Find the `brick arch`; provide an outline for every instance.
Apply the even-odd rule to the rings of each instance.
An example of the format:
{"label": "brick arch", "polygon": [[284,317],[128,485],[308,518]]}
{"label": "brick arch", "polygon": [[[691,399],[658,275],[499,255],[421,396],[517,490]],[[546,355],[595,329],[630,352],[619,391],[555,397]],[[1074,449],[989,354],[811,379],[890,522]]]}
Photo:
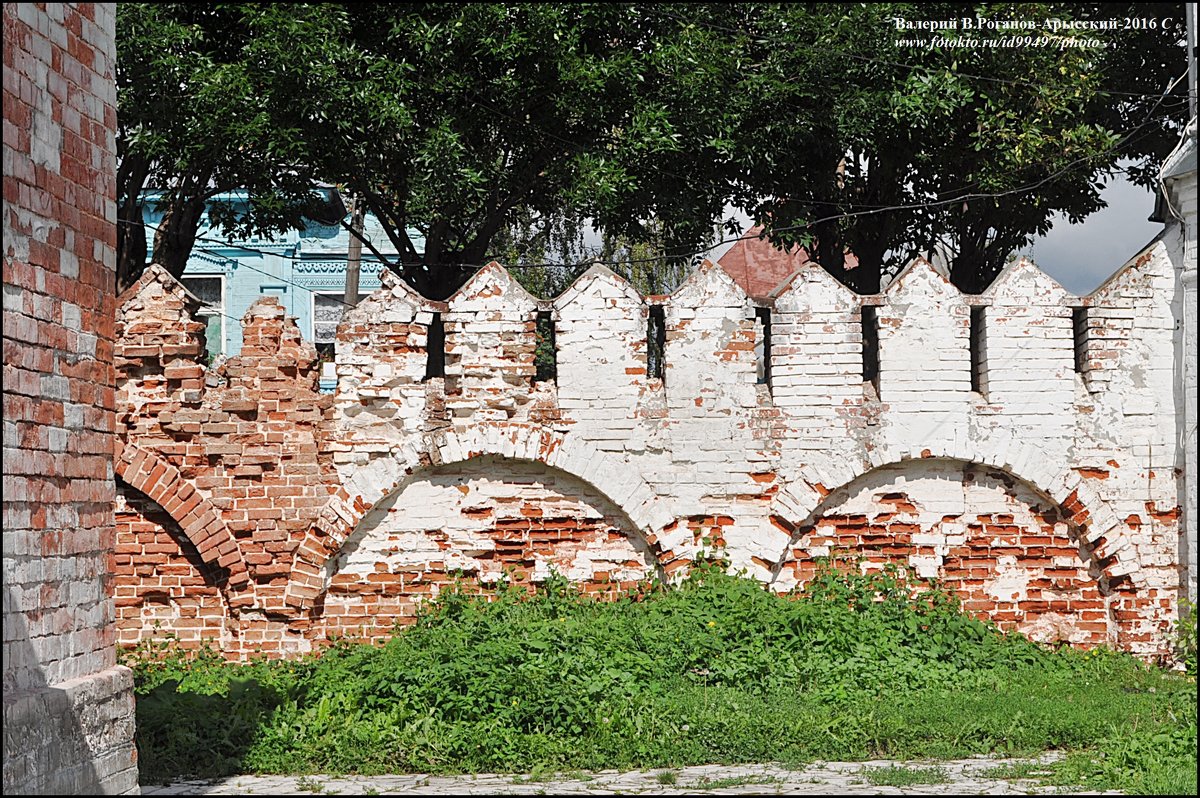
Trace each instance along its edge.
{"label": "brick arch", "polygon": [[1131,544],[1128,530],[1104,500],[1072,469],[1059,470],[1052,466],[1053,459],[1037,448],[1008,437],[993,437],[985,443],[950,442],[915,450],[877,449],[870,452],[870,462],[831,477],[812,465],[801,468],[800,476],[782,489],[773,501],[770,512],[776,521],[793,532],[775,558],[773,572],[777,574],[794,541],[794,530],[810,522],[826,496],[878,468],[917,459],[936,458],[986,466],[1007,474],[1027,484],[1062,508],[1066,519],[1078,530],[1080,539],[1087,542],[1096,561],[1108,561],[1102,572],[1111,579],[1127,578],[1134,587],[1143,587],[1144,575],[1136,550]]}
{"label": "brick arch", "polygon": [[534,462],[562,471],[587,483],[620,510],[644,536],[660,567],[671,573],[683,556],[673,550],[683,539],[673,517],[640,476],[613,455],[598,450],[584,440],[534,424],[492,423],[424,436],[421,448],[401,446],[361,467],[356,467],[344,484],[337,490],[301,545],[297,548],[284,602],[295,611],[309,608],[323,589],[326,564],[335,556],[360,522],[380,502],[404,486],[414,472],[422,468],[452,464],[487,455]]}
{"label": "brick arch", "polygon": [[229,574],[227,585],[232,591],[249,585],[249,575],[239,547],[225,525],[220,512],[185,479],[174,466],[158,455],[133,444],[124,444],[119,450],[115,459],[115,472],[126,484],[144,494],[164,509],[178,525],[204,562],[227,570]]}
{"label": "brick arch", "polygon": [[[174,635],[184,647],[194,647],[208,640],[222,640],[228,623],[236,614],[228,587],[228,571],[213,562],[203,561],[174,518],[144,493],[129,486],[123,480],[118,483],[118,497],[124,501],[124,509],[116,514],[116,547],[118,563],[114,572],[116,591],[114,611],[118,627],[118,647],[127,648],[159,637],[159,631]],[[142,572],[148,561],[154,562],[152,575]],[[169,542],[173,550],[164,552],[162,546]],[[175,625],[182,620],[186,625]]]}

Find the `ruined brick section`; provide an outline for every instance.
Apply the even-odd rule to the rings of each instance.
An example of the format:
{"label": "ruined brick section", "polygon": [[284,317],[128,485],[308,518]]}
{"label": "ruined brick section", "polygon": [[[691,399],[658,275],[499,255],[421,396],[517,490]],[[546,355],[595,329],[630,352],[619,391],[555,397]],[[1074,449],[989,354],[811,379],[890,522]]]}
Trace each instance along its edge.
{"label": "ruined brick section", "polygon": [[786,567],[790,578],[801,584],[815,573],[817,558],[832,555],[861,557],[864,570],[877,569],[892,562],[919,576],[938,579],[959,597],[965,610],[1042,642],[1116,646],[1119,642],[1114,617],[1118,605],[1102,592],[1101,566],[1057,507],[1017,480],[1000,471],[931,458],[906,467],[885,465],[833,493],[823,503],[816,523],[801,530]]}
{"label": "ruined brick section", "polygon": [[269,616],[282,610],[294,551],[326,505],[333,456],[319,446],[320,428],[331,399],[317,394],[316,353],[277,301],[266,298],[250,308],[244,318],[242,354],[206,368],[201,363],[203,326],[187,321],[199,303],[155,264],[125,293],[117,324],[122,337],[117,347],[120,397],[129,431],[118,458],[117,474],[124,487],[155,501],[172,516],[203,562],[228,573],[227,596],[234,611],[253,608]]}
{"label": "ruined brick section", "polygon": [[[762,384],[765,332],[755,304],[721,268],[706,262],[670,297],[642,297],[613,272],[596,265],[553,301],[532,298],[497,264],[487,266],[445,303],[429,301],[386,273],[380,290],[346,314],[337,334],[337,395],[318,397],[310,356],[276,306],[263,302],[249,310],[244,355],[207,370],[200,396],[149,368],[130,371],[129,401],[166,390],[164,405],[142,402],[125,444],[153,459],[176,471],[198,496],[185,517],[182,503],[129,483],[159,503],[178,525],[176,560],[195,549],[204,567],[227,567],[225,632],[229,656],[296,653],[344,636],[381,639],[456,578],[477,589],[506,571],[515,580],[535,584],[557,571],[586,590],[615,596],[650,575],[678,580],[696,558],[717,556],[782,592],[805,582],[817,557],[837,552],[864,557],[868,568],[891,562],[950,585],[971,612],[1045,641],[1117,645],[1147,656],[1161,656],[1176,607],[1179,520],[1170,496],[1175,418],[1169,387],[1172,264],[1157,241],[1090,298],[1072,297],[1028,261],[1013,263],[984,295],[966,297],[930,264],[917,260],[878,296],[858,297],[814,265],[805,266],[766,299],[772,310],[771,380]],[[1118,357],[1105,364],[1108,389],[1075,373],[1073,306],[1083,303],[1136,317]],[[550,313],[556,328],[557,380],[537,381],[534,366],[537,313]],[[188,298],[152,277],[135,290],[128,307],[166,305],[164,320],[191,312]],[[662,305],[666,336],[663,377],[647,374],[647,323],[653,305]],[[863,306],[875,307],[879,343],[878,387],[863,380]],[[971,390],[971,309],[984,326],[981,391]],[[431,375],[429,345],[437,313],[445,324],[445,376]],[[220,512],[205,527],[205,500]],[[264,451],[270,435],[289,444]],[[239,556],[249,577],[236,585]]]}
{"label": "ruined brick section", "polygon": [[6,793],[87,794],[137,792],[131,672],[116,665],[112,591],[114,398],[113,341],[115,238],[115,12],[110,4],[4,4],[3,95],[4,377],[3,381],[4,787]]}

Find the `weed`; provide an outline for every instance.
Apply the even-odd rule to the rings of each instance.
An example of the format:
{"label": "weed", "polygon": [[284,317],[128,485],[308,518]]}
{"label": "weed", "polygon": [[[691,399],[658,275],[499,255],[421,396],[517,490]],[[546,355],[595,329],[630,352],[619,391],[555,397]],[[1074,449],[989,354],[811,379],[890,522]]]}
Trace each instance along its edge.
{"label": "weed", "polygon": [[675,785],[677,782],[677,774],[673,771],[659,771],[655,777],[657,782],[662,785]]}
{"label": "weed", "polygon": [[320,793],[324,792],[324,784],[318,780],[309,777],[303,776],[296,780],[295,788],[299,791],[305,792]]}
{"label": "weed", "polygon": [[1018,762],[1014,763],[1008,763],[979,771],[979,775],[984,778],[1002,780],[1027,780],[1036,779],[1048,776],[1052,772],[1047,765],[1034,762]]}
{"label": "weed", "polygon": [[882,786],[903,787],[915,785],[938,784],[948,784],[951,780],[945,769],[933,767],[929,768],[909,767],[890,765],[891,766],[863,769],[859,774],[869,783],[876,786]]}
{"label": "weed", "polygon": [[1193,677],[1197,676],[1197,606],[1183,598],[1180,602],[1179,612],[1180,617],[1175,627],[1173,638],[1173,647],[1175,655],[1180,663],[1184,666],[1186,673]]}
{"label": "weed", "polygon": [[724,789],[733,787],[753,785],[782,784],[783,780],[779,777],[763,775],[747,775],[734,777],[716,778],[703,777],[697,782],[689,786],[689,790],[709,790]]}

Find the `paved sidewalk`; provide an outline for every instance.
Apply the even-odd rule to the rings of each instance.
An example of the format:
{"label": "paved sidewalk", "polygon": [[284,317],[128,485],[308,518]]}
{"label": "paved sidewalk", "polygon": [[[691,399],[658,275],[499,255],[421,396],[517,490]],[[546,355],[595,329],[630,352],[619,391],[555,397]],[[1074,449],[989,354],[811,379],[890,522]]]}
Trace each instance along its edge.
{"label": "paved sidewalk", "polygon": [[551,777],[487,774],[468,776],[391,775],[387,776],[236,776],[214,781],[182,781],[167,785],[143,785],[142,795],[380,795],[397,794],[430,795],[665,795],[682,794],[709,795],[871,795],[974,794],[1007,795],[1057,793],[1057,788],[1038,788],[1034,780],[1001,778],[991,772],[1004,765],[1041,764],[1055,760],[1054,753],[1035,759],[996,759],[983,757],[939,762],[898,762],[886,761],[817,763],[801,769],[788,769],[777,765],[701,766],[628,772],[611,771],[563,773]]}

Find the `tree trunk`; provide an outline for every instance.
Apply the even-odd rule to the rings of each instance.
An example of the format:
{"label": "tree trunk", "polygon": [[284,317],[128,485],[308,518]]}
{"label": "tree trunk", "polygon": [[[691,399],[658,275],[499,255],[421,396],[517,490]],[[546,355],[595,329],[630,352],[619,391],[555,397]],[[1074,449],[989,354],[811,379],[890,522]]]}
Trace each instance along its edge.
{"label": "tree trunk", "polygon": [[141,275],[145,269],[147,248],[145,228],[143,222],[141,202],[122,203],[118,208],[117,250],[116,267],[116,290],[119,294],[131,286]]}
{"label": "tree trunk", "polygon": [[149,173],[150,163],[143,157],[126,153],[121,159],[117,174],[118,203],[117,217],[116,289],[118,294],[130,287],[141,275],[145,268],[147,247],[141,196]]}
{"label": "tree trunk", "polygon": [[166,269],[170,274],[178,279],[183,275],[187,262],[196,240],[199,224],[206,204],[207,196],[188,200],[177,199],[168,205],[164,216],[159,224],[154,238],[153,261]]}

